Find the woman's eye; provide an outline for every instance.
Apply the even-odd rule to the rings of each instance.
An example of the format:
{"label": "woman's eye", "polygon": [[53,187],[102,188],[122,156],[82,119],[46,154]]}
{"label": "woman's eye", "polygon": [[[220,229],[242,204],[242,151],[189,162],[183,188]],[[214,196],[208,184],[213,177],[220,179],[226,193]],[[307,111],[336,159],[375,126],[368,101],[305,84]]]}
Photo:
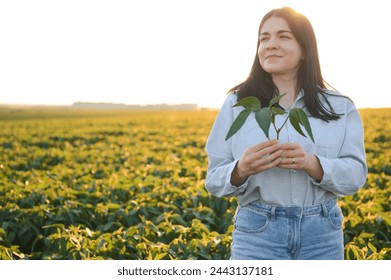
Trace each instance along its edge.
{"label": "woman's eye", "polygon": [[291,39],[291,36],[287,35],[281,35],[280,38],[283,39]]}

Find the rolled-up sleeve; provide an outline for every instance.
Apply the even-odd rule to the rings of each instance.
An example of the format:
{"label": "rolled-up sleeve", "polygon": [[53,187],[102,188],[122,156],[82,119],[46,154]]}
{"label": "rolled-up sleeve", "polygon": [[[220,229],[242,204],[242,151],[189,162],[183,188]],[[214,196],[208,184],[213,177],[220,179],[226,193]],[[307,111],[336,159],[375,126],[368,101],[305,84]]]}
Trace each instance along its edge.
{"label": "rolled-up sleeve", "polygon": [[231,184],[231,175],[238,161],[234,159],[231,148],[232,142],[232,138],[226,141],[225,138],[231,123],[232,123],[234,118],[232,106],[236,101],[236,94],[231,94],[226,100],[220,110],[216,118],[206,143],[206,151],[208,158],[208,170],[205,183],[206,189],[212,194],[219,197],[226,196],[230,197],[235,196],[243,192],[248,183],[248,179],[245,183],[238,187]]}
{"label": "rolled-up sleeve", "polygon": [[323,178],[321,182],[317,182],[313,179],[313,184],[332,192],[339,196],[349,195],[355,193],[364,185],[367,175],[367,168],[364,143],[364,134],[362,122],[360,115],[355,105],[348,100],[345,118],[345,132],[343,141],[337,158],[328,158],[317,155],[324,172]]}

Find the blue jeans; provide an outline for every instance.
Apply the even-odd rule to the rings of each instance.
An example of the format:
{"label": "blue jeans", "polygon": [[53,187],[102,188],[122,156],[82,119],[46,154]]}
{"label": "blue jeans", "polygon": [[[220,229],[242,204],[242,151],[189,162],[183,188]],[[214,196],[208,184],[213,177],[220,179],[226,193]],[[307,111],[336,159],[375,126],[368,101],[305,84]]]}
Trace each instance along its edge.
{"label": "blue jeans", "polygon": [[337,203],[337,199],[331,199],[319,205],[314,206],[296,207],[284,207],[263,205],[258,202],[254,202],[242,207],[238,206],[234,220],[234,230],[232,235],[231,258],[235,260],[244,259],[248,260],[252,259],[259,260],[291,260],[295,259],[306,260],[314,259],[323,260],[344,260],[344,246],[342,225],[343,217],[341,210]]}

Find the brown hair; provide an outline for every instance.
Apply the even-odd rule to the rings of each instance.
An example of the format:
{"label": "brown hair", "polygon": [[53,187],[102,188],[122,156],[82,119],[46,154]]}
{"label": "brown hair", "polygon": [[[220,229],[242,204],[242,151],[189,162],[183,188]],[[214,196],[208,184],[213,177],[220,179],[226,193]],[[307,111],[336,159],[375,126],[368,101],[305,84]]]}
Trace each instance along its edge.
{"label": "brown hair", "polygon": [[[304,90],[304,101],[307,108],[311,115],[326,121],[338,119],[339,115],[335,113],[331,105],[325,96],[330,94],[325,92],[326,86],[330,87],[324,80],[321,73],[318,51],[315,33],[311,24],[308,18],[289,7],[280,8],[272,10],[265,15],[262,20],[259,27],[258,34],[257,49],[253,64],[248,79],[232,88],[229,92],[237,92],[239,99],[249,96],[256,96],[261,102],[262,106],[267,106],[272,98],[280,94],[272,79],[271,75],[262,68],[259,61],[258,50],[260,42],[259,38],[260,32],[266,20],[272,17],[278,17],[283,19],[288,23],[293,35],[299,44],[303,52],[304,58],[298,71],[297,82],[297,88]],[[320,101],[320,97],[324,100],[325,104]]]}

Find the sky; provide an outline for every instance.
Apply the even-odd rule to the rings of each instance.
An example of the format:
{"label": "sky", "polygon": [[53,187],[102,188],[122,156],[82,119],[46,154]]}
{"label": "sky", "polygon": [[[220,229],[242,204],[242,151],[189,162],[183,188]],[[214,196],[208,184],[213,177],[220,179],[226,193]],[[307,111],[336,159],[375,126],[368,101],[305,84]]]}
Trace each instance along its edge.
{"label": "sky", "polygon": [[391,58],[390,34],[391,20],[386,0],[318,0],[137,0],[16,0],[10,1],[0,0],[0,104],[70,105],[74,102],[103,102],[133,104],[169,104],[194,103],[203,107],[220,108],[228,90],[244,80],[249,72],[255,55],[258,29],[262,17],[271,9],[288,5],[307,16],[313,25],[317,38],[323,77],[326,81],[343,94],[349,96],[359,108],[374,107],[391,107],[391,91],[389,86]]}

